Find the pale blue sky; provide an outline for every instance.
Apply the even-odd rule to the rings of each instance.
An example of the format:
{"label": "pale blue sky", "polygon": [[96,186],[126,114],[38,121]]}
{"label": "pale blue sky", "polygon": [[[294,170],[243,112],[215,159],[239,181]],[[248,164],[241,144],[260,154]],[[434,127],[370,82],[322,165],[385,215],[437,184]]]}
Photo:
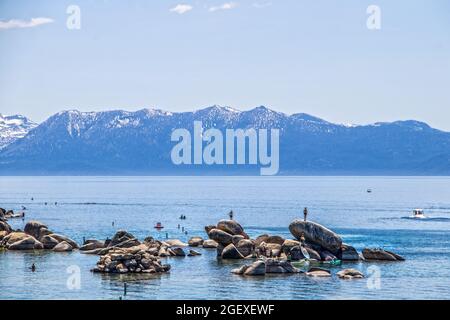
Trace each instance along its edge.
{"label": "pale blue sky", "polygon": [[[360,124],[401,119],[418,119],[450,132],[450,2],[446,0],[401,1],[359,0],[300,1],[296,0],[236,0],[229,10],[209,10],[231,1],[209,0],[178,1],[110,0],[84,1],[0,0],[0,19],[4,26],[12,19],[28,20],[39,17],[48,18],[55,22],[27,28],[0,29],[0,114],[21,113],[38,122],[61,110],[74,108],[85,111],[117,108],[135,110],[145,107],[156,107],[173,111],[186,111],[215,104],[226,105],[245,110],[262,104],[285,113],[306,112],[334,122]],[[366,28],[366,10],[369,4],[379,5],[382,11],[382,28],[377,32]],[[67,30],[66,25],[66,7],[75,3],[81,8],[81,30]],[[178,4],[190,5],[193,9],[183,14],[169,11]]]}

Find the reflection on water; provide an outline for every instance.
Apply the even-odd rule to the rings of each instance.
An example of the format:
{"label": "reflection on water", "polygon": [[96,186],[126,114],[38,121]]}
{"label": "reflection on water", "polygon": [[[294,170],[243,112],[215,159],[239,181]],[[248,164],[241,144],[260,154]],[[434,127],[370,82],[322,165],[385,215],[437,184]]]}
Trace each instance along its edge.
{"label": "reflection on water", "polygon": [[[310,207],[310,218],[339,232],[346,242],[360,250],[365,247],[381,247],[395,251],[408,259],[401,263],[350,263],[332,269],[333,277],[329,279],[313,279],[300,274],[250,278],[233,275],[229,272],[246,261],[217,261],[215,250],[197,249],[203,254],[197,257],[171,258],[163,262],[173,265],[170,274],[138,276],[94,274],[90,272],[99,257],[79,253],[23,252],[0,252],[0,299],[133,299],[350,299],[354,298],[377,299],[443,299],[450,297],[450,288],[447,284],[450,277],[450,178],[356,177],[276,177],[228,178],[208,177],[202,178],[110,177],[0,177],[0,206],[20,211],[22,204],[27,207],[27,220],[34,219],[44,222],[53,230],[71,237],[81,242],[84,237],[102,239],[110,237],[119,229],[125,229],[142,239],[150,235],[159,239],[178,238],[184,241],[195,235],[204,236],[204,226],[225,218],[228,211],[233,208],[235,215],[251,236],[267,233],[289,236],[288,225],[294,218],[301,216],[303,207]],[[337,279],[335,273],[342,268],[353,267],[367,273],[372,264],[378,267],[381,274],[381,289],[368,289],[366,280],[344,281]],[[68,288],[68,268],[75,265],[81,269],[81,288],[75,291]],[[414,208],[424,208],[428,219],[406,219]],[[21,219],[10,221],[14,228],[23,228],[25,223]],[[162,222],[165,227],[164,231],[158,233],[153,227],[156,222]],[[37,265],[36,273],[28,270],[32,263]],[[189,232],[186,236],[178,227],[178,223]],[[187,220],[178,220],[182,214],[187,216]],[[374,191],[370,195],[366,191],[368,186]],[[124,283],[127,283],[127,293],[124,297]]]}

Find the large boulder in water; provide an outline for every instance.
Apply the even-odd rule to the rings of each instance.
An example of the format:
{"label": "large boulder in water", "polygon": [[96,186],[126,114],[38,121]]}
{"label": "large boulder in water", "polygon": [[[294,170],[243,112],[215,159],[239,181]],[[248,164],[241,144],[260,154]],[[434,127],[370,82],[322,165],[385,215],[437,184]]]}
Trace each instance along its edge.
{"label": "large boulder in water", "polygon": [[225,259],[243,259],[245,258],[241,253],[233,244],[230,244],[224,248],[221,254],[222,258]]}
{"label": "large boulder in water", "polygon": [[232,243],[232,235],[222,230],[218,229],[212,229],[208,234],[209,238],[216,241],[218,243],[224,245],[222,246],[226,246]]}
{"label": "large boulder in water", "polygon": [[255,247],[252,241],[248,239],[242,239],[237,243],[236,247],[241,254],[245,257],[252,255],[255,249]]}
{"label": "large boulder in water", "polygon": [[360,258],[358,253],[356,249],[353,247],[349,245],[345,244],[343,244],[340,251],[337,255],[338,258],[343,261],[358,261]]}
{"label": "large boulder in water", "polygon": [[363,258],[367,260],[389,261],[403,261],[406,260],[402,257],[392,252],[377,248],[375,249],[371,249],[367,248],[362,251]]}
{"label": "large boulder in water", "polygon": [[258,276],[265,275],[266,271],[266,265],[264,261],[257,261],[255,262],[246,268],[243,274],[246,276]]}
{"label": "large boulder in water", "polygon": [[204,241],[202,237],[197,236],[195,237],[191,237],[193,238],[189,239],[188,244],[190,247],[198,247],[202,245]]}
{"label": "large boulder in water", "polygon": [[40,239],[42,237],[51,233],[46,225],[38,221],[30,221],[25,225],[24,232],[27,234],[32,236],[36,239]]}
{"label": "large boulder in water", "polygon": [[52,235],[46,235],[41,238],[41,242],[43,245],[45,250],[46,249],[52,249],[60,243],[60,241],[59,241],[51,236]]}
{"label": "large boulder in water", "polygon": [[321,225],[310,221],[295,220],[290,224],[289,229],[291,233],[297,240],[301,239],[303,233],[305,238],[308,242],[314,243],[320,246],[334,254],[338,253],[341,247],[342,243],[341,237],[332,231]]}
{"label": "large boulder in water", "polygon": [[237,222],[233,220],[221,220],[217,225],[217,229],[224,231],[232,235],[241,235],[245,237],[243,238],[248,238],[248,236],[244,231],[243,227]]}

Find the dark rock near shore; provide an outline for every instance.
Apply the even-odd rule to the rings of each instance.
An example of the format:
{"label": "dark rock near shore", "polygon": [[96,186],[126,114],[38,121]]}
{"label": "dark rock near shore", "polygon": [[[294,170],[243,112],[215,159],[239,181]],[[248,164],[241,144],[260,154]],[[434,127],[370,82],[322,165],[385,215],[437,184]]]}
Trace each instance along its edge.
{"label": "dark rock near shore", "polygon": [[392,252],[387,251],[379,248],[371,249],[367,248],[362,251],[363,258],[367,260],[384,261],[403,261],[406,260],[402,257]]}
{"label": "dark rock near shore", "polygon": [[290,224],[289,229],[291,233],[297,240],[301,239],[303,233],[305,238],[308,242],[314,243],[329,251],[334,254],[337,254],[341,248],[342,242],[341,237],[332,231],[321,225],[314,222],[299,220],[295,220]]}
{"label": "dark rock near shore", "polygon": [[354,269],[346,269],[339,271],[337,274],[339,278],[347,280],[352,279],[360,279],[364,278],[364,274],[358,270]]}
{"label": "dark rock near shore", "polygon": [[321,268],[310,268],[306,274],[307,276],[314,277],[331,277],[331,273],[329,270]]}
{"label": "dark rock near shore", "polygon": [[12,232],[12,229],[9,224],[5,221],[0,221],[0,232],[3,231],[7,232],[8,233]]}
{"label": "dark rock near shore", "polygon": [[93,250],[102,249],[105,247],[105,243],[104,241],[94,240],[87,240],[84,245],[79,248],[81,252],[82,251],[89,251]]}
{"label": "dark rock near shore", "polygon": [[342,244],[341,249],[337,256],[337,258],[343,261],[357,261],[360,259],[359,254],[355,248],[351,246],[346,244]]}

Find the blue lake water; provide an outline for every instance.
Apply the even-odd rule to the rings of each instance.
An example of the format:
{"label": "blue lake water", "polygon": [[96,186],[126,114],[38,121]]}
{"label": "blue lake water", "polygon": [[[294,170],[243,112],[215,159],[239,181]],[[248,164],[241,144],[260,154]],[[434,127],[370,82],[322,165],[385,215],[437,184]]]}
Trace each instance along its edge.
{"label": "blue lake water", "polygon": [[[125,229],[141,239],[150,235],[163,240],[167,235],[185,241],[193,235],[206,236],[203,227],[227,217],[228,210],[233,209],[236,218],[251,236],[268,233],[290,237],[288,225],[294,219],[302,216],[303,207],[307,206],[310,211],[309,219],[322,224],[341,234],[345,241],[360,250],[365,247],[381,247],[395,251],[406,258],[406,262],[384,263],[348,263],[333,269],[333,277],[328,279],[312,279],[300,274],[254,278],[245,278],[231,274],[230,270],[244,263],[244,261],[226,262],[216,260],[215,250],[197,249],[204,254],[199,257],[174,258],[166,259],[173,267],[169,274],[143,278],[133,278],[118,275],[110,276],[90,273],[99,257],[78,253],[46,253],[0,252],[0,299],[118,299],[123,293],[123,282],[128,283],[127,299],[450,299],[450,178],[446,177],[0,177],[0,207],[19,210],[23,204],[28,210],[26,220],[38,220],[47,224],[51,230],[68,236],[81,243],[83,237],[103,239],[110,237],[119,229]],[[355,267],[368,275],[369,279],[348,281],[338,279],[335,274],[340,268]],[[72,266],[80,267],[81,287],[77,289],[68,289],[67,280],[70,275],[66,270]],[[424,208],[429,219],[421,220],[407,219],[415,208]],[[25,223],[21,219],[9,221],[14,228],[23,228]],[[153,227],[156,222],[162,222],[165,227],[164,231],[158,233]],[[189,232],[185,236],[177,227],[179,223]],[[37,266],[37,272],[32,273],[28,268],[34,262]],[[177,218],[183,213],[188,219],[181,221]],[[365,192],[370,187],[373,193]]]}

